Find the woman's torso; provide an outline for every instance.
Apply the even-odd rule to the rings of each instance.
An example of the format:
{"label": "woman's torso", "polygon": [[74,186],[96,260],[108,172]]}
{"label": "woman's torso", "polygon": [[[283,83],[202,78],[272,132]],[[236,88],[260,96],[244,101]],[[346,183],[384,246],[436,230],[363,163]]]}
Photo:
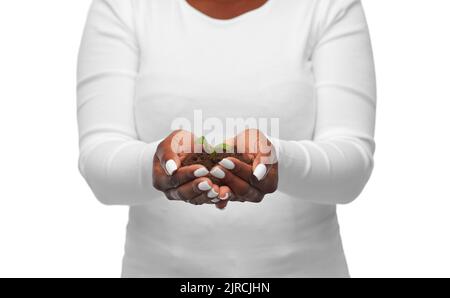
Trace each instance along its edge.
{"label": "woman's torso", "polygon": [[[194,113],[200,111],[204,120],[213,117],[225,124],[227,118],[279,119],[279,138],[287,140],[313,139],[316,115],[314,80],[310,59],[314,43],[314,25],[318,0],[270,0],[260,8],[229,20],[216,20],[196,10],[183,0],[136,0],[135,5],[136,34],[140,47],[140,71],[136,87],[135,106],[136,128],[141,139],[150,142],[165,137],[173,128],[174,119],[184,118],[194,124]],[[169,201],[162,194],[160,200],[154,200],[147,205],[131,207],[127,235],[126,251],[123,262],[123,276],[214,277],[348,276],[347,268],[340,237],[335,207],[310,203],[278,192],[266,196],[262,204],[232,203],[223,212],[209,205],[197,206]]]}

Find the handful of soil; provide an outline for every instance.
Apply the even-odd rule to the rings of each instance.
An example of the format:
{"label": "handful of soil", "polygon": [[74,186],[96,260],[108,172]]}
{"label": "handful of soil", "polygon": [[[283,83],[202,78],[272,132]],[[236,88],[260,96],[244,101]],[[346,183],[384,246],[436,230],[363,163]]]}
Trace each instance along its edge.
{"label": "handful of soil", "polygon": [[[253,163],[254,159],[251,155],[242,153],[237,153],[237,147],[231,148],[226,144],[221,144],[215,147],[212,147],[206,143],[206,139],[203,137],[197,141],[204,146],[202,146],[202,153],[192,153],[188,154],[181,159],[182,166],[187,166],[196,164],[205,166],[209,171],[225,158],[232,157],[250,165],[254,164]],[[206,177],[210,178],[213,183],[220,186],[224,185],[223,181],[214,177],[210,174]]]}

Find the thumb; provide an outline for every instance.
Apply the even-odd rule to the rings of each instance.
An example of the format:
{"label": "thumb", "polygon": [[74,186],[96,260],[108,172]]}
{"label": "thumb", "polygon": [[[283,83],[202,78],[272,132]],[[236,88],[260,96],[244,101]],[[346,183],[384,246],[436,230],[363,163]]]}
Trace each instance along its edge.
{"label": "thumb", "polygon": [[159,145],[156,152],[156,155],[159,160],[161,167],[163,168],[167,175],[171,176],[181,165],[181,162],[178,154],[174,151],[178,149],[176,148],[172,148],[178,146],[171,143],[174,143],[170,141],[165,141]]}
{"label": "thumb", "polygon": [[266,176],[275,163],[277,163],[276,155],[274,151],[274,148],[267,153],[258,153],[255,158],[252,166],[253,174],[256,178],[259,181],[263,180]]}
{"label": "thumb", "polygon": [[264,163],[265,159],[261,154],[258,154],[255,159],[254,159],[252,168],[253,172],[253,176],[255,176],[258,181],[260,181],[264,179],[269,171],[271,167],[271,164]]}

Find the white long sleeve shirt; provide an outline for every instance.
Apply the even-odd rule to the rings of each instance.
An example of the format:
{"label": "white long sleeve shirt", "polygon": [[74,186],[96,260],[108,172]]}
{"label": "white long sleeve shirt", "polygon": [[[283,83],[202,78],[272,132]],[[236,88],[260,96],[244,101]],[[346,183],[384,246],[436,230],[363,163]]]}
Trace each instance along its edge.
{"label": "white long sleeve shirt", "polygon": [[[193,8],[184,0],[93,0],[86,24],[79,55],[77,94],[80,147],[79,169],[97,198],[104,204],[130,206],[122,277],[349,277],[342,245],[336,213],[336,205],[348,203],[358,197],[371,175],[373,167],[376,96],[374,67],[369,34],[363,9],[359,0],[269,0],[261,7],[229,20],[214,19]],[[223,212],[210,205],[196,206],[177,201],[170,201],[152,186],[152,159],[159,141],[171,133],[171,122],[180,116],[193,121],[194,110],[201,110],[204,118],[213,117],[223,120],[236,117],[279,118],[279,136],[269,136],[279,150],[279,189],[258,204],[231,202]]]}

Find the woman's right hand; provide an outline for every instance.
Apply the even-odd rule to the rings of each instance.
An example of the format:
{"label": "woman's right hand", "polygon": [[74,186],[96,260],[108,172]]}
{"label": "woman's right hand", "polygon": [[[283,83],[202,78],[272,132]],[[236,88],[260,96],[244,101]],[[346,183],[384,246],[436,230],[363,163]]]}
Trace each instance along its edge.
{"label": "woman's right hand", "polygon": [[153,162],[153,186],[164,193],[169,200],[179,200],[196,205],[209,204],[217,204],[218,208],[223,203],[218,197],[228,189],[220,187],[212,183],[210,179],[205,177],[210,173],[203,165],[193,165],[181,167],[181,159],[187,154],[194,152],[195,146],[203,146],[195,143],[195,137],[192,133],[182,130],[178,130],[173,132],[159,144]]}

